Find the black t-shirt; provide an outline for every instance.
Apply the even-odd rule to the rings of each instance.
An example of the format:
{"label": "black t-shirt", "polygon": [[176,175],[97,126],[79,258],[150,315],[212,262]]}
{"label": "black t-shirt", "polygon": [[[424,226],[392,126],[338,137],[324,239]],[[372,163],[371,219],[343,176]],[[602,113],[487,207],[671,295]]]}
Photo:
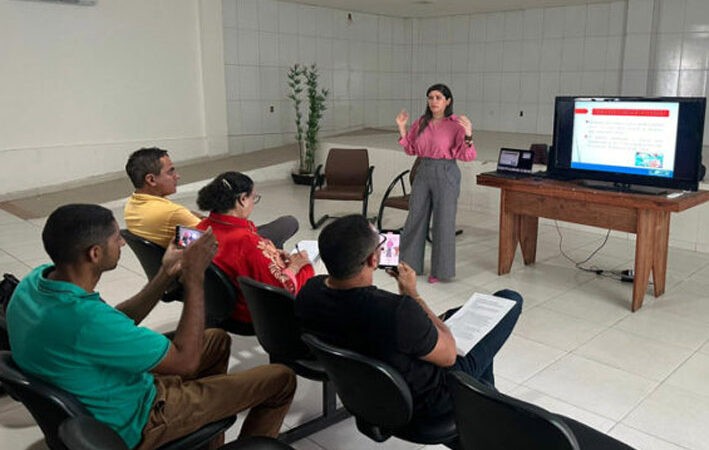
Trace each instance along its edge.
{"label": "black t-shirt", "polygon": [[421,306],[413,298],[380,290],[374,286],[342,290],[329,288],[325,284],[326,276],[318,276],[309,280],[296,296],[295,311],[305,331],[311,332],[331,344],[350,349],[385,362],[400,372],[410,387],[414,403],[414,415],[433,415],[450,409],[450,399],[445,386],[445,374],[443,369],[419,358],[433,351],[438,338],[437,330]]}

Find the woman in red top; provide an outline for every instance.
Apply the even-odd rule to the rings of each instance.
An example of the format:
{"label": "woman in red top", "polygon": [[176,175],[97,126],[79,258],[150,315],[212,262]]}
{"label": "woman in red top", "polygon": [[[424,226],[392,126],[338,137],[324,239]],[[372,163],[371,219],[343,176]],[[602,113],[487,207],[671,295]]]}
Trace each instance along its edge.
{"label": "woman in red top", "polygon": [[251,178],[239,172],[226,172],[221,174],[198,192],[197,204],[201,210],[211,211],[209,216],[198,224],[197,228],[205,230],[210,226],[219,243],[219,250],[212,261],[227,274],[239,291],[237,304],[231,316],[234,320],[251,323],[251,317],[244,298],[238,286],[237,277],[245,276],[264,283],[285,289],[295,295],[308,279],[315,274],[306,252],[290,254],[276,248],[272,241],[259,235],[256,226],[248,218],[261,196],[254,192],[254,184]]}

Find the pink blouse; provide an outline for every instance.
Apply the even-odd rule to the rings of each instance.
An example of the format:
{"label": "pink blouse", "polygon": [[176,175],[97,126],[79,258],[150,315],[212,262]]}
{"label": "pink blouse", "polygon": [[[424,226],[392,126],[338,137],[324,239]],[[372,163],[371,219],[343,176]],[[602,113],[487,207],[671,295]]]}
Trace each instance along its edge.
{"label": "pink blouse", "polygon": [[454,114],[442,119],[437,123],[430,122],[422,132],[418,133],[420,118],[413,122],[406,136],[399,140],[399,144],[403,147],[406,154],[435,159],[457,159],[463,161],[473,161],[476,157],[476,150],[473,144],[469,146],[464,142],[465,132],[463,128],[457,121],[457,116]]}

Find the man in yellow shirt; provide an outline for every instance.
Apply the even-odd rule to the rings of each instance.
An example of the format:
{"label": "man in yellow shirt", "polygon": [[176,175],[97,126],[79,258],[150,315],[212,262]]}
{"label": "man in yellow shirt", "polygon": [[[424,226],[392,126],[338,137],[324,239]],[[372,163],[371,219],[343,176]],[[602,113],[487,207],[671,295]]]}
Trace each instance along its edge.
{"label": "man in yellow shirt", "polygon": [[[202,218],[183,206],[169,200],[165,197],[176,193],[177,182],[180,178],[166,150],[155,147],[139,149],[131,154],[125,168],[135,188],[125,207],[124,213],[127,229],[132,233],[166,248],[174,238],[176,225],[195,227]],[[282,248],[284,242],[298,231],[298,223],[294,216],[283,216],[270,223],[258,227],[259,234],[271,240],[278,248]]]}

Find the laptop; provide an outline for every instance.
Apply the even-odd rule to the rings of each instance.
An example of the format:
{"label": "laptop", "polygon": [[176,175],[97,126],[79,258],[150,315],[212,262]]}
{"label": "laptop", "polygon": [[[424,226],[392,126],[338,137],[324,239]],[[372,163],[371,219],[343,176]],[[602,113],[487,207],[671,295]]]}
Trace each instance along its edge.
{"label": "laptop", "polygon": [[501,148],[500,150],[496,172],[497,175],[505,177],[516,178],[527,177],[532,175],[532,169],[534,158],[534,152],[530,150],[515,149],[505,148]]}

